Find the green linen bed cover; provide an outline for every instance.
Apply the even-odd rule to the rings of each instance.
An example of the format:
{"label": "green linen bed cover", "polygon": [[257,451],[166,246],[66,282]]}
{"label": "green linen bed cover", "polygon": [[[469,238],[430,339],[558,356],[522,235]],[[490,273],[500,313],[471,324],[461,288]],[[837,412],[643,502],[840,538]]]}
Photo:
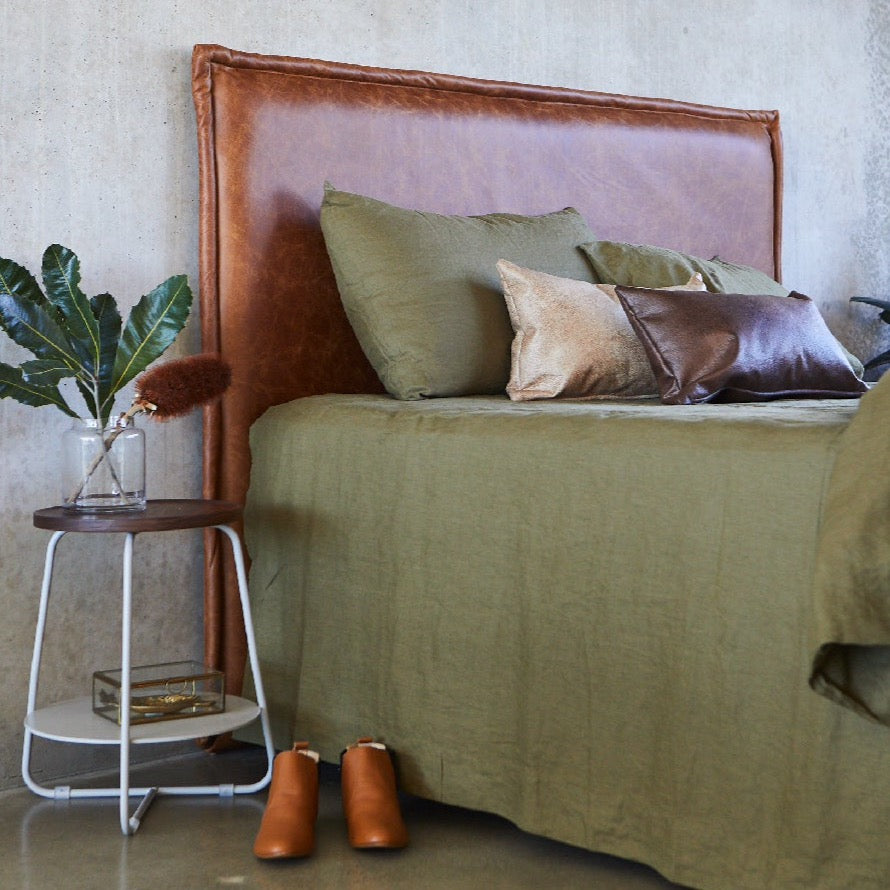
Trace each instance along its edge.
{"label": "green linen bed cover", "polygon": [[[500,814],[528,831],[648,863],[674,881],[711,890],[890,887],[890,733],[878,720],[888,716],[890,621],[887,517],[890,485],[889,381],[860,401],[812,401],[671,407],[651,401],[514,403],[499,397],[444,399],[405,403],[378,396],[319,396],[270,408],[252,429],[253,470],[246,514],[252,600],[264,681],[277,747],[305,737],[330,761],[361,734],[383,738],[398,754],[401,787],[417,795]],[[822,518],[836,537],[819,544]]]}

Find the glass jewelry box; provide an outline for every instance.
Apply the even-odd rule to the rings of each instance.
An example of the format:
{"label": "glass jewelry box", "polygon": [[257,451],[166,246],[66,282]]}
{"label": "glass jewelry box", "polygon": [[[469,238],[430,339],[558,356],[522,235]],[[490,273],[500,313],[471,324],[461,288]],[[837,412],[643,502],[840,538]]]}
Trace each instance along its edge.
{"label": "glass jewelry box", "polygon": [[[194,661],[181,661],[132,667],[130,681],[130,724],[136,724],[220,713],[225,710],[224,674]],[[115,723],[121,723],[121,669],[97,671],[93,675],[92,705],[95,713]]]}

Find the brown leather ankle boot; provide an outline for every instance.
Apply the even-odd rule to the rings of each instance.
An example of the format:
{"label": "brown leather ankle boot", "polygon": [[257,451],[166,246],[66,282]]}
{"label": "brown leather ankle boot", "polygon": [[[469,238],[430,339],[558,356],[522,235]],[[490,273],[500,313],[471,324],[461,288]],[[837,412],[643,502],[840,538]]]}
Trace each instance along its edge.
{"label": "brown leather ankle boot", "polygon": [[343,753],[341,760],[342,801],[347,822],[349,841],[354,848],[401,848],[408,844],[407,830],[401,815],[397,794],[395,774],[389,753],[384,745],[369,738],[360,739]]}
{"label": "brown leather ankle boot", "polygon": [[297,742],[291,751],[282,752],[275,757],[267,804],[253,849],[256,856],[263,859],[304,857],[312,854],[315,844],[315,825],[318,807],[318,752],[308,750],[308,742]]}

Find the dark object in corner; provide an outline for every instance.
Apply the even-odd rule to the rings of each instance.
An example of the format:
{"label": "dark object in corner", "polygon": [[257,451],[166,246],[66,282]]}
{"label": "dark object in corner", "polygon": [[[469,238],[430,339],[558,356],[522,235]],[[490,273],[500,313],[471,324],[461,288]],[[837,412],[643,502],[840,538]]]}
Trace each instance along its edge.
{"label": "dark object in corner", "polygon": [[[863,297],[854,297],[849,300],[852,302],[859,302],[874,306],[882,310],[879,315],[879,319],[885,323],[890,324],[890,301]],[[872,358],[863,364],[866,371],[886,364],[890,364],[890,349]]]}

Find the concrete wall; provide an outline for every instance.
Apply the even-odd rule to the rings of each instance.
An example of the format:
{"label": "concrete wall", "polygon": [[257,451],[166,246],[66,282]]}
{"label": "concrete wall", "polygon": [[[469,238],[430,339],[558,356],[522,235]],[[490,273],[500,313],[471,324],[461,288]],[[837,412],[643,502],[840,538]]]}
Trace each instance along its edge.
{"label": "concrete wall", "polygon": [[[240,49],[757,108],[778,108],[782,112],[786,156],[785,283],[816,297],[835,331],[855,352],[871,355],[881,334],[871,311],[847,305],[849,295],[890,293],[890,165],[887,158],[890,6],[886,0],[767,0],[657,3],[650,0],[377,0],[214,0],[155,0],[135,3],[44,0],[0,5],[0,254],[37,270],[44,247],[58,241],[79,253],[87,292],[112,291],[126,310],[138,297],[171,274],[184,272],[197,281],[197,163],[189,75],[192,44],[211,41]],[[57,502],[58,434],[68,421],[51,408],[34,409],[0,401],[0,605],[0,788],[20,784],[21,725],[46,534],[31,527],[32,510]],[[63,540],[43,688],[47,698],[87,693],[92,670],[118,666],[119,554],[107,541],[82,537]],[[200,655],[201,594],[200,534],[174,533],[137,540],[136,664]],[[150,497],[196,496],[200,490],[200,426],[194,417],[149,429]],[[87,749],[45,744],[39,751],[40,773],[66,775],[108,763]],[[182,355],[199,349],[195,318],[174,350]],[[19,362],[18,349],[2,337],[0,360]]]}

